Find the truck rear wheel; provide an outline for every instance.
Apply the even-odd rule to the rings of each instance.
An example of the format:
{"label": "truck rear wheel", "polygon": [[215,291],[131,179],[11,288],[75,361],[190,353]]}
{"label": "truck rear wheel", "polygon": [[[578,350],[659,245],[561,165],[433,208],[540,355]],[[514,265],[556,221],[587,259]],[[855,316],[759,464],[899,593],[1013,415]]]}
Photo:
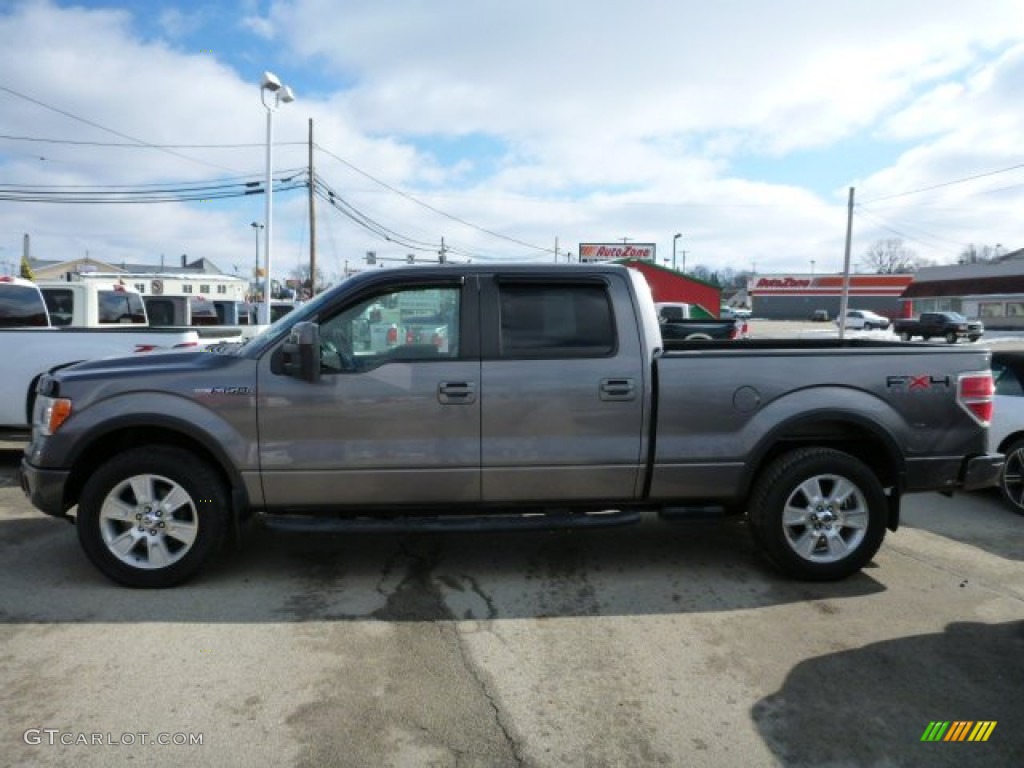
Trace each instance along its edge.
{"label": "truck rear wheel", "polygon": [[955,331],[950,331],[945,334],[945,340],[950,344],[955,344],[957,341],[957,335]]}
{"label": "truck rear wheel", "polygon": [[749,511],[749,519],[755,541],[772,562],[789,576],[810,581],[838,580],[857,572],[876,554],[885,536],[887,509],[885,494],[877,477],[864,463],[849,454],[829,448],[810,447],[798,449],[779,457],[766,468],[754,486]]}
{"label": "truck rear wheel", "polygon": [[901,339],[906,342],[911,341],[913,337],[911,333],[907,331],[903,331],[900,335]]}
{"label": "truck rear wheel", "polygon": [[228,495],[218,475],[204,462],[185,450],[169,447],[155,446],[129,451],[115,456],[100,467],[85,484],[78,503],[77,526],[79,539],[89,559],[110,579],[130,587],[159,588],[180,584],[197,573],[220,546],[227,528]]}

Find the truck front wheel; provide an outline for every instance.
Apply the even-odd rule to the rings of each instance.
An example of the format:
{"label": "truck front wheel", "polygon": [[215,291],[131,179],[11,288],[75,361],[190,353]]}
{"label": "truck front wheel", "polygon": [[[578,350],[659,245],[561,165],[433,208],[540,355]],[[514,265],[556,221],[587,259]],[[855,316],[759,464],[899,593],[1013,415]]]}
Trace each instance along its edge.
{"label": "truck front wheel", "polygon": [[838,580],[857,572],[877,553],[885,536],[887,507],[884,491],[877,477],[863,462],[848,454],[834,449],[813,447],[794,450],[778,458],[767,467],[756,483],[751,498],[749,518],[755,541],[770,560],[789,576],[810,581]]}
{"label": "truck front wheel", "polygon": [[158,588],[174,586],[190,578],[204,566],[223,541],[227,526],[228,494],[217,474],[204,462],[185,450],[161,445],[128,451],[115,456],[100,467],[85,484],[78,503],[77,526],[79,539],[89,559],[110,579],[131,587]]}

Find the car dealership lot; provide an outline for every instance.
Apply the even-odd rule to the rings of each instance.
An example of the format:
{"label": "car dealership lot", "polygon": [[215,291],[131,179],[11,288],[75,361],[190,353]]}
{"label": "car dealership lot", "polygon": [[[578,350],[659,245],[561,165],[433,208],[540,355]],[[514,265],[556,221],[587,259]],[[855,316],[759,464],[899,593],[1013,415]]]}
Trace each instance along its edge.
{"label": "car dealership lot", "polygon": [[[250,532],[243,551],[230,553],[194,583],[169,591],[135,591],[111,585],[84,559],[72,527],[33,511],[15,485],[15,451],[0,452],[0,708],[5,714],[0,750],[8,764],[173,764],[392,765],[1020,765],[1024,760],[1024,547],[1024,519],[1003,508],[995,495],[911,497],[905,506],[905,527],[887,539],[872,568],[840,584],[785,582],[759,560],[742,523],[715,521],[567,533],[322,537]],[[921,743],[922,733],[933,720],[998,722],[986,743]],[[201,744],[151,744],[158,734],[191,739]]]}

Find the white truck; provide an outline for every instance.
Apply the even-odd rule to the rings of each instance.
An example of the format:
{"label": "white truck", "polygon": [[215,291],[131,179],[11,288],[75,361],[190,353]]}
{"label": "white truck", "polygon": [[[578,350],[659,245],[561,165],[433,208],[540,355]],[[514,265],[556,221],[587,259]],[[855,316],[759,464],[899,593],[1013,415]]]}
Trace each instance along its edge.
{"label": "white truck", "polygon": [[[97,319],[96,327],[77,327],[69,323],[77,310],[70,304],[53,304],[60,308],[58,321],[64,325],[55,325],[42,290],[33,282],[19,278],[0,277],[0,357],[4,362],[0,376],[0,431],[27,431],[30,423],[36,383],[43,373],[82,361],[138,353],[196,349],[202,343],[196,330],[150,328],[146,325],[120,321],[101,324],[97,320],[103,315],[96,301],[88,308],[80,302],[77,311],[80,319],[92,316]],[[126,290],[107,305],[124,302],[124,309],[133,305],[127,297],[137,294]]]}
{"label": "white truck", "polygon": [[120,278],[38,282],[47,305],[52,325],[82,328],[104,328],[128,324],[140,327],[176,327],[180,330],[195,328],[201,342],[207,344],[241,342],[256,334],[256,330],[246,333],[239,327],[245,323],[237,314],[229,312],[222,318],[223,309],[200,298],[201,311],[190,311],[190,298],[177,296],[157,297],[146,296]]}
{"label": "white truck", "polygon": [[141,295],[136,291],[116,282],[112,282],[107,285],[65,281],[41,281],[36,283],[43,296],[49,315],[51,325],[65,327],[103,328],[125,325],[149,326],[147,314]]}

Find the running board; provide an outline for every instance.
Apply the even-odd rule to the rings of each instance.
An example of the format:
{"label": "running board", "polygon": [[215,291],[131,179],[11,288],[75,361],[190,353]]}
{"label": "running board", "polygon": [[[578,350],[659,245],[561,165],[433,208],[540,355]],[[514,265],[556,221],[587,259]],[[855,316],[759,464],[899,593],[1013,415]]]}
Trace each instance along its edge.
{"label": "running board", "polygon": [[714,519],[725,517],[728,513],[724,506],[717,505],[709,505],[705,506],[685,507],[666,507],[658,510],[658,516],[662,519],[671,522]]}
{"label": "running board", "polygon": [[636,511],[612,511],[597,513],[545,513],[514,515],[501,514],[489,515],[458,515],[426,517],[372,518],[367,517],[345,518],[266,514],[260,517],[267,527],[276,531],[330,533],[431,532],[489,532],[575,528],[602,528],[635,524],[641,522],[641,513]]}

